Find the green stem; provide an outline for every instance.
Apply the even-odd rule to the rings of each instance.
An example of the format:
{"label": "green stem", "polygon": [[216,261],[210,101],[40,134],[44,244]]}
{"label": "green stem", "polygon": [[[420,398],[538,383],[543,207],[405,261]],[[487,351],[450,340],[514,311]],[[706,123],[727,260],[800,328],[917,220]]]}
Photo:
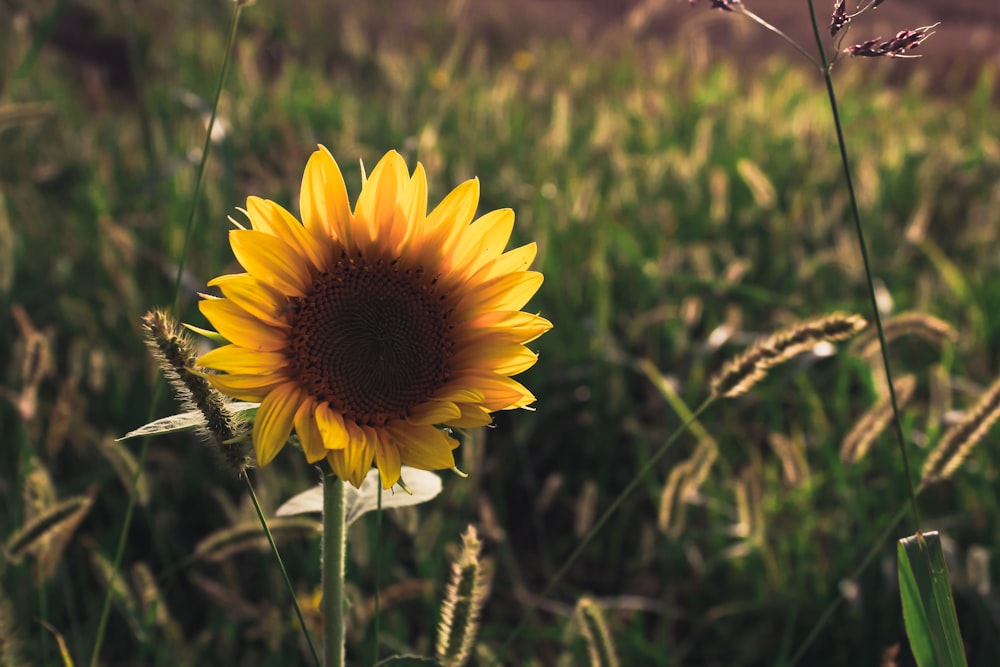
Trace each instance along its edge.
{"label": "green stem", "polygon": [[[180,287],[186,258],[189,251],[194,219],[199,198],[211,142],[211,137],[232,48],[235,42],[242,2],[235,2],[229,37],[213,103],[195,189],[191,202],[185,233],[184,247],[178,265],[177,274],[174,286],[174,315],[179,317]],[[149,438],[145,437],[142,442],[137,468],[133,479],[125,514],[119,536],[109,582],[103,603],[90,660],[90,667],[96,667],[105,634],[111,606],[111,595],[116,577],[122,562],[127,538],[137,499],[136,486],[147,457]],[[151,401],[147,422],[152,421],[163,389],[162,379],[157,382]]]}
{"label": "green stem", "polygon": [[323,491],[323,537],[322,574],[322,611],[324,626],[324,667],[341,667],[345,664],[344,639],[344,583],[345,561],[345,519],[344,482],[335,475],[329,474],[324,477]]}
{"label": "green stem", "polygon": [[846,143],[832,79],[831,68],[826,56],[815,12],[813,0],[808,0],[811,20],[837,137],[840,155],[859,247],[864,266],[869,296],[880,345],[881,355],[892,407],[894,431],[902,459],[906,478],[910,509],[916,531],[920,526],[920,517],[913,482],[913,478],[902,426],[883,326],[879,311],[867,246],[865,239],[847,151]]}
{"label": "green stem", "polygon": [[303,617],[294,588],[288,574],[266,519],[247,472],[243,471],[241,475],[245,481],[252,503],[260,521],[271,549],[276,559],[293,603],[296,614],[316,666],[321,664],[310,633]]}
{"label": "green stem", "polygon": [[234,2],[234,8],[229,36],[215,92],[214,99],[206,133],[191,205],[186,223],[184,237],[184,243],[175,281],[174,288],[174,303],[173,312],[175,317],[180,318],[179,306],[181,281],[183,276],[184,262],[189,252],[196,213],[204,178],[205,171],[212,141],[212,137],[217,111],[227,72],[231,54],[237,33],[240,14],[244,2]]}
{"label": "green stem", "polygon": [[[876,555],[881,552],[884,542],[889,538],[909,509],[908,504],[904,503],[886,525],[881,533],[862,560],[845,579],[849,581],[856,581],[871,564]],[[838,594],[836,598],[827,605],[817,622],[813,624],[810,632],[789,661],[787,666],[795,667],[799,662],[844,600],[843,594]]]}
{"label": "green stem", "polygon": [[[645,476],[663,457],[678,438],[692,427],[715,399],[710,397],[703,402],[670,436],[659,448],[611,503],[573,550],[570,555],[544,588],[538,599],[545,599],[579,558],[596,535],[621,506],[624,501],[641,482]],[[509,647],[527,623],[531,614],[524,614],[521,620],[508,637],[504,646]]]}
{"label": "green stem", "polygon": [[[379,660],[380,614],[381,561],[376,558],[376,566],[374,576],[374,616],[373,623],[374,631],[372,665],[376,664]],[[377,546],[382,544],[381,539],[383,512],[382,501],[383,488],[381,484],[378,484],[378,497],[375,527],[374,544]]]}

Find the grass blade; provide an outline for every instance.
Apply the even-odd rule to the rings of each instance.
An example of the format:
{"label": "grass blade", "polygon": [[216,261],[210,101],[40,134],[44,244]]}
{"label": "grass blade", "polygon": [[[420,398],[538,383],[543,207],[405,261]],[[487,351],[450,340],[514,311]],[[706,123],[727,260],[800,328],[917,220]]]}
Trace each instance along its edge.
{"label": "grass blade", "polygon": [[920,667],[965,667],[967,663],[952,596],[946,565],[939,535],[936,531],[924,534],[919,531],[913,535],[899,540],[897,548],[898,556],[898,573],[904,619],[914,658]]}

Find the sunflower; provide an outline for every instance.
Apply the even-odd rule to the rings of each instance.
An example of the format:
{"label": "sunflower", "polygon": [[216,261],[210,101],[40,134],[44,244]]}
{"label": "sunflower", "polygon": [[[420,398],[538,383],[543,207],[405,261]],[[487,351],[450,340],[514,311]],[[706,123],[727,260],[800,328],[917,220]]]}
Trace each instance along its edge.
{"label": "sunflower", "polygon": [[479,198],[479,180],[465,181],[427,214],[427,182],[421,163],[411,175],[399,153],[386,153],[365,180],[352,212],[342,173],[331,154],[321,145],[306,164],[300,195],[301,222],[276,202],[249,196],[245,212],[253,228],[230,231],[231,248],[246,273],[220,276],[208,283],[221,289],[223,298],[205,296],[198,306],[227,344],[201,356],[198,365],[221,372],[207,375],[214,387],[236,399],[261,402],[253,426],[253,442],[259,465],[267,465],[285,445],[294,429],[310,464],[325,458],[337,476],[359,487],[374,461],[386,489],[399,481],[401,464],[427,470],[453,468],[456,441],[446,427],[465,428],[488,425],[493,411],[525,407],[535,400],[531,392],[511,377],[533,366],[538,355],[524,346],[552,327],[546,319],[520,310],[541,286],[542,274],[527,270],[537,253],[534,242],[504,253],[515,219],[511,209],[494,210],[473,221]]}

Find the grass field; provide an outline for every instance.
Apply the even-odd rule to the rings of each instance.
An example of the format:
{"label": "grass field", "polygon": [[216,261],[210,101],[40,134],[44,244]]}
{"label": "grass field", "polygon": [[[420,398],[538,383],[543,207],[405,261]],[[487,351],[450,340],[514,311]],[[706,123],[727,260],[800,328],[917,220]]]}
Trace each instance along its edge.
{"label": "grass field", "polygon": [[[472,175],[482,180],[481,211],[510,206],[517,214],[514,245],[537,240],[544,286],[528,307],[556,325],[536,343],[540,361],[522,379],[538,398],[537,411],[504,413],[456,450],[468,480],[446,473],[443,496],[414,510],[389,512],[378,543],[372,514],[351,528],[348,563],[350,664],[370,664],[376,571],[382,588],[381,651],[430,654],[450,558],[467,523],[478,524],[496,572],[478,640],[506,665],[588,664],[583,641],[569,622],[577,599],[588,594],[602,604],[622,665],[786,665],[818,626],[798,665],[877,664],[886,649],[901,644],[899,664],[910,664],[895,575],[895,540],[917,529],[905,521],[883,534],[906,501],[908,481],[888,430],[857,464],[842,463],[839,448],[855,423],[880,398],[881,368],[844,343],[835,356],[807,355],[774,371],[747,396],[714,404],[640,483],[550,594],[540,595],[589,527],[710,391],[708,378],[759,335],[799,320],[839,310],[872,317],[825,93],[817,73],[774,59],[747,70],[656,44],[621,43],[594,53],[568,40],[545,40],[512,52],[436,12],[396,39],[359,13],[260,2],[243,12],[184,271],[178,317],[204,327],[194,303],[209,278],[234,269],[225,218],[252,193],[295,208],[302,168],[318,142],[328,146],[343,167],[350,193],[360,190],[359,158],[369,166],[390,148],[427,167],[432,202]],[[57,629],[78,665],[89,658],[140,445],[110,442],[153,417],[177,412],[141,342],[140,318],[150,307],[170,305],[211,101],[227,42],[227,4],[70,4],[79,32],[59,30],[39,49],[53,5],[0,10],[0,538],[14,535],[34,505],[84,495],[93,502],[54,563],[0,558],[0,664],[58,664]],[[946,429],[1000,373],[1000,118],[991,70],[963,92],[935,95],[918,75],[910,85],[891,86],[858,58],[838,65],[836,79],[872,262],[886,315],[916,310],[948,323],[950,337],[901,336],[889,346],[895,375],[914,374],[916,389],[902,416],[910,456],[918,467]],[[242,485],[192,436],[182,434],[150,440],[110,622],[100,665],[310,664],[274,558],[257,534],[218,560],[197,555],[198,544],[220,531],[256,521]],[[920,494],[924,526],[947,535],[954,591],[970,665],[995,665],[1000,658],[1000,601],[991,585],[1000,535],[995,438],[987,438],[953,478]],[[319,580],[319,534],[300,525],[280,545],[309,620]],[[252,479],[267,512],[319,479],[299,456],[283,455]],[[671,471],[694,462],[703,475],[671,491]],[[820,626],[822,612],[840,595],[844,603]],[[881,547],[872,563],[858,572],[866,553]],[[9,658],[16,639],[26,661]],[[895,63],[919,72],[923,61]]]}

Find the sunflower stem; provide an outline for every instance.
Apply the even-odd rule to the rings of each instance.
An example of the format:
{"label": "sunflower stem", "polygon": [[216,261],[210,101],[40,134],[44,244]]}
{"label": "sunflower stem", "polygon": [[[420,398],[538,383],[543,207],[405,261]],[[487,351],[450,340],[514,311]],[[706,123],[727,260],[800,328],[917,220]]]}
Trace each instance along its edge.
{"label": "sunflower stem", "polygon": [[328,474],[324,476],[323,511],[322,603],[322,611],[324,626],[324,667],[343,667],[345,658],[344,645],[344,582],[345,560],[345,519],[344,482],[334,474]]}

